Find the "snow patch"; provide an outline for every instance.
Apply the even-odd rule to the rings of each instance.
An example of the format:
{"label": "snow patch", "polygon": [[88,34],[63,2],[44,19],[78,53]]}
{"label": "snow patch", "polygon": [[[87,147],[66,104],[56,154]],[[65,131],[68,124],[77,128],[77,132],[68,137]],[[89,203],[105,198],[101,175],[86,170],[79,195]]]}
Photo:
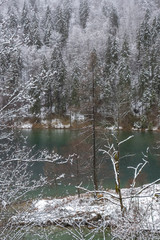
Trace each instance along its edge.
{"label": "snow patch", "polygon": [[[62,199],[54,199],[50,200],[44,199],[33,201],[31,209],[17,218],[15,217],[12,219],[16,222],[27,224],[31,222],[38,225],[42,223],[46,225],[48,221],[54,224],[59,223],[67,222],[72,225],[76,221],[98,221],[98,216],[105,220],[109,226],[118,226],[120,220],[121,214],[121,210],[119,201],[118,196],[115,192],[115,190],[106,190],[108,191],[103,191],[101,199],[95,199],[92,193],[81,194],[81,198],[78,198],[78,196],[72,196],[66,197]],[[130,220],[134,222],[135,221],[135,211],[137,211],[136,215],[140,214],[144,216],[141,220],[140,226],[142,230],[156,231],[160,231],[160,199],[159,195],[155,195],[160,193],[160,184],[156,184],[151,186],[147,185],[140,187],[132,189],[128,188],[122,189],[123,203],[127,212],[127,216],[129,216]],[[131,191],[133,195],[131,199]],[[137,227],[138,230],[138,224]]]}
{"label": "snow patch", "polygon": [[85,116],[82,114],[78,112],[79,113],[73,112],[71,112],[70,117],[72,122],[77,121],[84,121],[85,120]]}
{"label": "snow patch", "polygon": [[58,129],[61,129],[70,128],[70,124],[63,124],[60,119],[55,119],[51,121],[51,127]]}
{"label": "snow patch", "polygon": [[28,122],[29,123],[25,122],[27,123],[21,123],[20,128],[23,129],[32,129],[33,124],[32,126],[32,124]]}
{"label": "snow patch", "polygon": [[43,199],[38,201],[34,204],[34,207],[39,211],[43,211],[45,208],[47,204],[47,201]]}
{"label": "snow patch", "polygon": [[[113,126],[107,127],[105,128],[108,130],[112,131],[116,131],[118,129],[114,124]],[[119,128],[119,130],[122,130],[123,129],[120,125]]]}

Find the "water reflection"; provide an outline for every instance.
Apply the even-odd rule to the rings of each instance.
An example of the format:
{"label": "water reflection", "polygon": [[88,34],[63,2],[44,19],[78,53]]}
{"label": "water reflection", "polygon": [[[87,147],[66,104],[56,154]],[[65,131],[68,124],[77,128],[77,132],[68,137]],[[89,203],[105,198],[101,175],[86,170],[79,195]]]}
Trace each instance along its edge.
{"label": "water reflection", "polygon": [[[104,240],[104,237],[102,233],[94,233],[94,230],[93,233],[89,234],[89,230],[88,229],[83,227],[84,228],[78,229],[78,228],[74,230],[74,229],[61,228],[50,226],[52,227],[46,227],[43,229],[36,228],[36,227],[31,230],[25,235],[24,240],[38,240],[43,239],[43,237],[47,236],[47,239],[52,239],[57,240],[61,239],[62,240],[69,240],[73,239],[73,234],[74,236],[74,240],[76,235],[77,237],[78,240],[81,233],[81,235],[83,235],[85,240],[90,239],[91,239],[92,236],[94,236],[92,239]],[[107,240],[111,240],[112,238],[110,235],[110,233],[106,231],[105,235],[105,239]],[[77,232],[80,232],[80,235],[79,233]],[[88,234],[88,238],[87,236]]]}
{"label": "water reflection", "polygon": [[[23,135],[27,137],[27,143],[29,147],[35,145],[35,151],[44,149],[48,149],[50,151],[54,151],[66,157],[70,154],[76,153],[73,161],[63,165],[59,165],[51,163],[44,163],[36,164],[33,168],[35,174],[42,173],[47,176],[49,180],[52,180],[52,185],[50,188],[55,190],[48,190],[48,194],[58,195],[64,195],[68,193],[75,193],[76,190],[74,186],[81,183],[87,187],[92,188],[92,143],[88,137],[86,141],[83,136],[79,131],[61,130],[41,130],[37,129],[33,130],[22,131]],[[129,187],[130,184],[133,178],[133,170],[126,167],[131,166],[136,166],[141,160],[143,156],[141,152],[145,152],[148,146],[150,147],[148,163],[137,180],[138,185],[153,181],[160,177],[159,172],[160,159],[159,156],[155,155],[155,149],[156,143],[160,140],[158,132],[121,132],[119,136],[119,140],[124,139],[131,135],[135,137],[121,145],[120,152],[120,167],[121,187]],[[98,174],[99,184],[105,188],[114,188],[114,175],[112,165],[110,159],[98,152],[97,154],[98,162]],[[103,148],[103,145],[106,144],[106,136],[105,138],[98,135],[97,148]],[[63,173],[63,177],[59,178]]]}

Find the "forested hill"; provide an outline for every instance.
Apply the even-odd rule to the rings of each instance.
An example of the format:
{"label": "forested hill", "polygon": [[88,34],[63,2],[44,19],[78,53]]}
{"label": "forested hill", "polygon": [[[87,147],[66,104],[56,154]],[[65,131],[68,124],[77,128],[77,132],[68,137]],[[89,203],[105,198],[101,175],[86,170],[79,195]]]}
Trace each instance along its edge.
{"label": "forested hill", "polygon": [[[25,1],[19,0],[0,0],[0,98],[1,109],[12,112],[8,120],[25,119],[51,119],[56,116],[66,116],[70,111],[77,112],[91,116],[94,110],[98,120],[106,120],[113,124],[132,126],[136,122],[143,127],[158,125],[160,110],[160,0],[154,0],[32,0]],[[13,101],[17,95],[17,101]]]}

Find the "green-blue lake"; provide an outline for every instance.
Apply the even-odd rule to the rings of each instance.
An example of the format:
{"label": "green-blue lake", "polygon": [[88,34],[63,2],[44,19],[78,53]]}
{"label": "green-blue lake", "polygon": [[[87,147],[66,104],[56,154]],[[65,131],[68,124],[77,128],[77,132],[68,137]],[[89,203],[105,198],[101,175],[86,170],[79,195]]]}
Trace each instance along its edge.
{"label": "green-blue lake", "polygon": [[[81,184],[87,188],[93,189],[92,176],[92,138],[78,131],[68,130],[35,129],[33,130],[22,130],[17,134],[22,134],[26,139],[26,144],[29,148],[34,146],[33,153],[45,149],[52,153],[53,150],[65,158],[70,154],[76,153],[79,157],[79,172],[77,173],[77,161],[75,158],[72,163],[59,165],[52,163],[40,162],[42,163],[36,163],[32,166],[32,170],[35,177],[41,174],[45,175],[53,184],[44,188],[39,191],[33,193],[32,197],[36,198],[41,192],[41,197],[62,197],[71,194],[75,194],[76,190],[75,186]],[[149,146],[148,162],[143,170],[137,180],[137,185],[140,185],[154,181],[160,177],[160,152],[157,148],[159,146],[160,138],[160,132],[120,132],[118,138],[120,142],[132,135],[135,136],[122,144],[120,148],[120,169],[121,187],[129,187],[133,178],[133,169],[129,169],[126,167],[131,166],[136,167],[138,163],[142,161],[143,156],[142,151],[144,154]],[[112,136],[113,132],[107,132],[104,134],[97,134],[96,149],[97,147],[97,157],[98,183],[100,187],[107,188],[114,188],[114,174],[111,160],[107,156],[102,154],[98,149],[105,149],[105,145],[109,146],[107,139],[111,140],[109,144],[116,143]],[[43,239],[43,234],[49,232],[49,236],[47,239],[61,240],[74,239],[72,235],[68,234],[68,230],[65,230],[52,227],[54,228],[44,228],[44,233],[38,232],[41,230],[36,228],[33,229],[25,235],[24,240],[38,239]],[[98,233],[93,239],[101,240],[104,239],[102,235]],[[111,239],[110,233],[106,233],[106,238],[107,240]],[[64,178],[57,178],[64,173]],[[84,232],[86,235],[86,228]]]}
{"label": "green-blue lake", "polygon": [[[46,149],[51,152],[54,150],[56,152],[67,158],[69,154],[75,153],[80,156],[79,159],[79,171],[77,175],[77,159],[74,160],[72,164],[59,165],[48,163],[37,163],[32,167],[35,175],[41,173],[47,176],[49,180],[53,179],[53,184],[51,188],[43,190],[45,196],[57,197],[76,193],[75,185],[82,183],[83,186],[92,188],[92,173],[91,169],[92,163],[92,140],[85,136],[80,131],[66,130],[57,130],[45,129],[41,130],[37,129],[34,130],[23,130],[22,133],[27,139],[27,145],[30,147],[35,146],[34,152],[35,151]],[[160,156],[157,156],[160,152],[157,148],[159,146],[160,136],[160,132],[120,132],[118,137],[120,142],[121,141],[132,135],[135,136],[122,144],[120,148],[120,167],[121,187],[129,187],[134,175],[133,169],[129,169],[128,166],[136,167],[138,163],[142,162],[143,154],[146,154],[146,150],[149,146],[149,151],[147,160],[148,162],[137,179],[137,185],[141,185],[155,180],[160,177]],[[103,155],[98,149],[105,149],[104,146],[108,144],[107,139],[110,138],[110,143],[114,142],[114,138],[112,138],[112,132],[108,132],[104,135],[97,135],[97,141],[96,145],[97,149],[97,165],[99,186],[103,186],[105,188],[114,188],[114,174],[111,161],[107,155]],[[64,173],[64,177],[57,181],[57,177]]]}

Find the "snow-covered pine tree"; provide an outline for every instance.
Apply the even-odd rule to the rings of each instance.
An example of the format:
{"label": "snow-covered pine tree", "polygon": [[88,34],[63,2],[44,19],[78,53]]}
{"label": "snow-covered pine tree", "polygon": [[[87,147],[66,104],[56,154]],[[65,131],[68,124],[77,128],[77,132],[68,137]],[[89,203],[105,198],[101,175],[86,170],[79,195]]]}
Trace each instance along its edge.
{"label": "snow-covered pine tree", "polygon": [[47,6],[47,7],[44,18],[42,21],[42,26],[41,26],[44,32],[44,34],[43,41],[46,46],[50,46],[51,36],[51,35],[53,31],[53,27],[54,27],[53,25],[52,14],[51,10],[49,6]]}
{"label": "snow-covered pine tree", "polygon": [[89,7],[88,0],[80,0],[79,13],[80,24],[83,29],[84,29],[86,28],[87,22],[89,15]]}
{"label": "snow-covered pine tree", "polygon": [[31,20],[28,7],[26,2],[24,2],[24,3],[21,16],[22,34],[23,33],[22,37],[25,44],[29,45],[28,46],[32,45],[32,37],[31,24]]}
{"label": "snow-covered pine tree", "polygon": [[[123,44],[122,43],[122,48],[120,52],[118,70],[118,81],[119,79],[117,86],[117,94],[118,102],[117,100],[119,107],[118,106],[119,115],[119,121],[124,122],[125,122],[125,126],[128,127],[130,119],[128,119],[131,113],[131,103],[132,95],[131,80],[132,76],[131,78],[130,58],[130,52],[128,40],[127,36],[125,34]],[[127,123],[128,121],[128,125]]]}
{"label": "snow-covered pine tree", "polygon": [[69,31],[69,20],[68,16],[69,16],[66,9],[64,9],[65,6],[58,5],[55,12],[54,23],[54,28],[61,36],[60,43],[62,47],[64,47],[66,43],[68,37]]}
{"label": "snow-covered pine tree", "polygon": [[55,113],[58,114],[63,115],[66,111],[66,101],[65,96],[66,98],[65,83],[67,74],[66,69],[65,63],[64,63],[61,51],[61,48],[58,46],[54,48],[51,58],[50,73],[50,79],[51,89],[51,93],[54,99],[54,101]]}
{"label": "snow-covered pine tree", "polygon": [[72,73],[71,75],[72,83],[71,81],[70,92],[71,90],[70,97],[69,101],[70,103],[70,107],[76,108],[80,107],[80,81],[81,71],[77,63],[75,63],[73,67]]}
{"label": "snow-covered pine tree", "polygon": [[104,89],[103,87],[105,101],[106,105],[106,109],[105,111],[107,115],[108,119],[109,118],[117,119],[117,113],[118,115],[116,104],[117,106],[118,100],[117,102],[118,91],[117,87],[118,79],[118,73],[117,68],[118,70],[119,51],[117,42],[116,38],[112,35],[108,37],[107,46],[105,54],[105,61],[103,70],[104,76]]}
{"label": "snow-covered pine tree", "polygon": [[40,31],[39,20],[38,20],[36,12],[35,12],[33,16],[31,25],[32,41],[32,45],[34,45],[38,48],[37,49],[41,48],[42,44],[40,35]]}

